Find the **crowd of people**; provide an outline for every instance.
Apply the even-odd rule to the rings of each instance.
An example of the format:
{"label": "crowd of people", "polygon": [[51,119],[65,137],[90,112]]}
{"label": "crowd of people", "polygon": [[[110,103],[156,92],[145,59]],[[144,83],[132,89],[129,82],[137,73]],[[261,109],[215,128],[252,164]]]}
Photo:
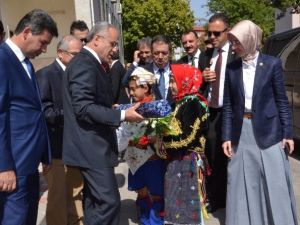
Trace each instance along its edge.
{"label": "crowd of people", "polygon": [[[132,63],[125,68],[119,60],[118,49],[119,31],[116,26],[105,22],[97,22],[90,30],[84,21],[74,21],[71,25],[69,34],[62,37],[57,44],[57,56],[52,63],[36,72],[30,60],[45,52],[53,37],[59,37],[56,23],[45,11],[36,9],[26,14],[19,22],[12,36],[6,39],[2,21],[0,25],[0,157],[0,225],[36,225],[39,196],[39,179],[38,166],[42,162],[44,175],[48,184],[48,199],[46,213],[47,225],[118,225],[120,213],[120,195],[114,171],[121,153],[129,167],[128,189],[137,192],[136,202],[139,221],[141,225],[183,224],[204,225],[209,213],[226,207],[226,225],[298,225],[288,157],[294,150],[291,113],[285,91],[283,71],[280,59],[260,53],[262,29],[250,20],[242,20],[231,28],[228,18],[222,13],[214,14],[209,20],[207,33],[211,46],[201,50],[197,33],[191,29],[180,36],[186,55],[176,61],[172,61],[172,45],[167,35],[159,34],[153,37],[143,37],[137,44]],[[171,114],[159,119],[148,118],[139,110],[142,105],[149,104],[155,105],[155,110],[164,110],[156,106],[157,102],[170,106]],[[159,121],[164,121],[164,131],[157,129]],[[129,104],[121,110],[119,104]]]}

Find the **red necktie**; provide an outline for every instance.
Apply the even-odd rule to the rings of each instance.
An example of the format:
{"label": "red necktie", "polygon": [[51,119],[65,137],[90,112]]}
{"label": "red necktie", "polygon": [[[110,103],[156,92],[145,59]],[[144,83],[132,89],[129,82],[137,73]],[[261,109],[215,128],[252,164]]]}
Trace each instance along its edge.
{"label": "red necktie", "polygon": [[213,83],[212,81],[211,88],[212,86],[211,97],[210,106],[214,108],[218,108],[219,106],[219,92],[220,82],[220,78],[222,63],[222,49],[218,49],[218,58],[216,62],[215,71],[216,75],[216,79]]}
{"label": "red necktie", "polygon": [[110,67],[108,63],[104,62],[102,62],[101,65],[105,72],[108,73],[110,69]]}

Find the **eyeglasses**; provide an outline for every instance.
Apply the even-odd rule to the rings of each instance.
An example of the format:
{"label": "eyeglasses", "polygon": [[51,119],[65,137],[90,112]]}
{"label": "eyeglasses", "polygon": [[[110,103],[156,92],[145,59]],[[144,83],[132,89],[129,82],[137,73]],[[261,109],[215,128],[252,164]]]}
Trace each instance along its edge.
{"label": "eyeglasses", "polygon": [[64,51],[66,53],[72,56],[74,56],[78,54],[78,52],[74,52]]}
{"label": "eyeglasses", "polygon": [[118,47],[119,43],[118,45],[118,42],[113,41],[109,41],[106,37],[100,35],[96,35],[106,40],[110,43],[111,47],[114,48]]}
{"label": "eyeglasses", "polygon": [[87,38],[82,38],[79,40],[83,43],[87,43]]}
{"label": "eyeglasses", "polygon": [[208,31],[208,36],[211,37],[212,35],[212,34],[216,37],[218,37],[229,28],[225,28],[223,31]]}
{"label": "eyeglasses", "polygon": [[237,40],[231,40],[229,41],[231,45],[241,45],[241,43]]}

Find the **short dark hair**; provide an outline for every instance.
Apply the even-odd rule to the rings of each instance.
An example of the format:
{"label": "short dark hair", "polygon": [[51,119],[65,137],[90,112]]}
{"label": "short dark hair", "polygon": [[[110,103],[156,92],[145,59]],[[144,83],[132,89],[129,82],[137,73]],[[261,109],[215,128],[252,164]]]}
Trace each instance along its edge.
{"label": "short dark hair", "polygon": [[4,31],[4,29],[2,21],[0,19],[0,33],[1,35]]}
{"label": "short dark hair", "polygon": [[210,23],[217,21],[222,21],[226,27],[227,28],[231,27],[230,26],[229,20],[227,16],[225,14],[221,13],[218,13],[214,14],[214,15],[210,17],[209,22]]}
{"label": "short dark hair", "polygon": [[157,36],[153,37],[151,44],[151,50],[152,48],[154,43],[157,43],[161,42],[168,45],[169,46],[169,50],[171,53],[172,48],[170,39],[165,35],[155,35]]}
{"label": "short dark hair", "polygon": [[87,25],[84,21],[80,20],[75,20],[77,21],[73,21],[70,27],[70,34],[74,34],[74,30],[78,30],[82,31],[89,30],[89,29]]}
{"label": "short dark hair", "polygon": [[181,37],[185,35],[187,35],[191,33],[193,33],[195,35],[196,39],[198,39],[198,35],[196,31],[194,30],[188,30],[184,32]]}
{"label": "short dark hair", "polygon": [[137,49],[139,49],[142,45],[146,45],[147,47],[151,48],[151,41],[152,41],[151,37],[147,37],[149,36],[145,37],[144,37],[139,40],[137,44]]}
{"label": "short dark hair", "polygon": [[30,27],[31,31],[33,35],[39,35],[43,33],[46,29],[52,36],[58,37],[58,31],[56,23],[48,13],[40,9],[34,9],[25,15],[19,22],[16,28],[14,33],[17,35],[21,33],[26,27]]}

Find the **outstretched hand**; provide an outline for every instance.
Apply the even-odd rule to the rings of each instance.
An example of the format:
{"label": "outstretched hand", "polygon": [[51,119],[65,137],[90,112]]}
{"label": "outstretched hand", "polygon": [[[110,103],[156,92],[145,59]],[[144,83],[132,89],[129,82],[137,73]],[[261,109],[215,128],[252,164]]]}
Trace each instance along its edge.
{"label": "outstretched hand", "polygon": [[125,121],[130,122],[139,122],[143,120],[144,119],[143,116],[136,112],[136,110],[140,105],[140,103],[137,103],[135,104],[131,107],[125,110]]}

